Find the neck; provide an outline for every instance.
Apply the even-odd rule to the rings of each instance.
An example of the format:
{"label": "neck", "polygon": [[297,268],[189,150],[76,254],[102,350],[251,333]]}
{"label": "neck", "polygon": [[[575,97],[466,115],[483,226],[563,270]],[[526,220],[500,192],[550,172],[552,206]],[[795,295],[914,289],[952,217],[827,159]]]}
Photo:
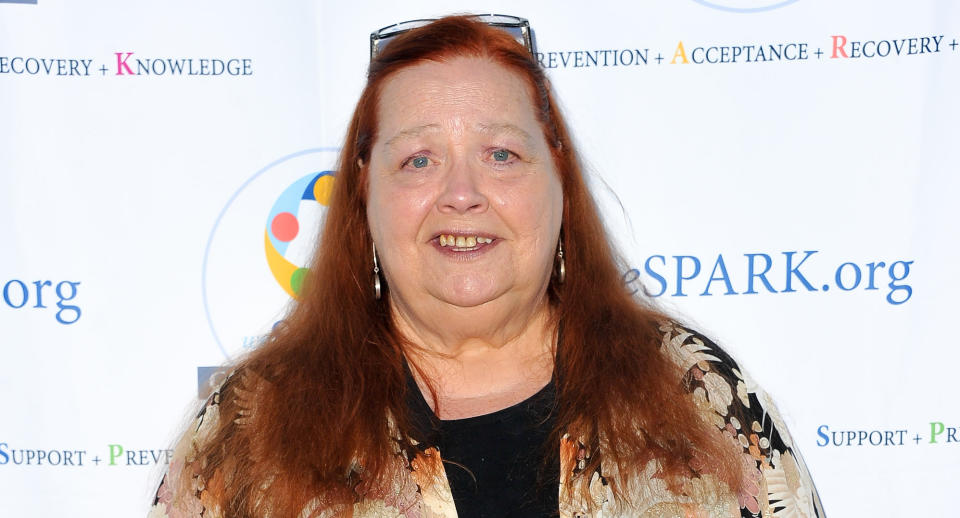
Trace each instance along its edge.
{"label": "neck", "polygon": [[452,419],[484,414],[511,406],[531,396],[548,383],[552,375],[556,334],[554,322],[549,306],[544,298],[526,311],[495,312],[490,308],[453,308],[452,313],[442,314],[431,313],[427,318],[419,318],[399,304],[392,304],[395,326],[408,343],[405,352],[423,396],[441,419]]}

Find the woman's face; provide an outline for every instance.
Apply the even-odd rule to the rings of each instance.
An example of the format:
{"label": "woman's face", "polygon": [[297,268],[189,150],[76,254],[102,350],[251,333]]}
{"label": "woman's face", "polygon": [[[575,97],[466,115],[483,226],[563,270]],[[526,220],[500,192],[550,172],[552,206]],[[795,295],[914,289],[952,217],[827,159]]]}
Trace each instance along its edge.
{"label": "woman's face", "polygon": [[436,302],[462,307],[473,307],[497,301],[513,307],[538,303],[545,291],[551,274],[562,217],[562,191],[559,177],[532,103],[530,87],[518,74],[483,58],[458,58],[442,63],[428,62],[400,70],[384,83],[379,104],[377,138],[372,149],[369,167],[368,223],[393,297],[405,307],[429,309]]}

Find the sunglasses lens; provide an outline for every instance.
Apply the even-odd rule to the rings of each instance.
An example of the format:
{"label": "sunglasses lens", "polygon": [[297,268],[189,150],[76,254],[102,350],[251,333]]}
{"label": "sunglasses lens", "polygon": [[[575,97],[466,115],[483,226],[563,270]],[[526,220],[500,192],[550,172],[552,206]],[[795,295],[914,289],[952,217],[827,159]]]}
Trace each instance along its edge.
{"label": "sunglasses lens", "polygon": [[383,28],[376,32],[375,35],[381,39],[389,38],[404,32],[424,26],[432,22],[434,20],[421,19],[423,20],[412,20],[403,22]]}
{"label": "sunglasses lens", "polygon": [[492,14],[486,15],[479,15],[475,17],[481,21],[488,24],[519,24],[523,22],[523,19],[515,16]]}

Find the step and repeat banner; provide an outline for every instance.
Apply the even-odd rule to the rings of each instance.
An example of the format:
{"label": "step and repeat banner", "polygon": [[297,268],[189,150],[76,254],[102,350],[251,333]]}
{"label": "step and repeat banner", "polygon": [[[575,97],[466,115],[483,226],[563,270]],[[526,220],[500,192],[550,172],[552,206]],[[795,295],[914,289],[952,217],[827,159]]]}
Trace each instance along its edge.
{"label": "step and repeat banner", "polygon": [[124,517],[145,515],[175,436],[202,393],[221,378],[217,367],[256,345],[298,291],[316,227],[325,213],[338,149],[364,80],[370,31],[396,22],[457,12],[496,12],[527,17],[535,32],[539,53],[564,109],[611,235],[625,255],[624,286],[649,297],[726,346],[778,402],[816,481],[829,516],[957,516],[953,497],[960,477],[960,412],[956,384],[960,353],[954,333],[960,288],[960,7],[953,1],[718,0],[539,2],[128,1],[0,0],[0,517]]}

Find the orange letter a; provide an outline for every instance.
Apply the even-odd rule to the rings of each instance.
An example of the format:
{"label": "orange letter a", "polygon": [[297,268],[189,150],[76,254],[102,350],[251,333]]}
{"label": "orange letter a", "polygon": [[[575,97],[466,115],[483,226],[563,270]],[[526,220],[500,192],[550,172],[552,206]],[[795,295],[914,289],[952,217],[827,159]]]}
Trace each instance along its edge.
{"label": "orange letter a", "polygon": [[682,40],[679,42],[673,58],[671,61],[671,64],[676,64],[678,57],[682,59],[682,64],[689,64],[685,51]]}

